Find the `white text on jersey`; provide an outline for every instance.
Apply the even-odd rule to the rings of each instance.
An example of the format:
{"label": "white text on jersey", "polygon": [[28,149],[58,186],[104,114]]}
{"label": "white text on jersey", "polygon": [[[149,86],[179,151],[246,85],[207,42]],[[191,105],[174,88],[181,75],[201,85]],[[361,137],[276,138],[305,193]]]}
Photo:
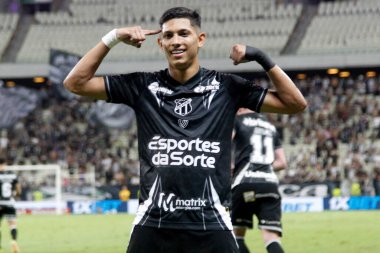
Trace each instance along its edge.
{"label": "white text on jersey", "polygon": [[161,138],[161,136],[154,136],[151,140],[148,145],[149,150],[154,151],[160,151],[152,156],[152,163],[157,166],[169,166],[167,165],[176,166],[182,166],[182,165],[195,167],[200,166],[204,168],[215,168],[216,158],[211,155],[220,153],[220,142],[205,141],[198,138],[194,140],[178,139],[180,140],[174,139]]}

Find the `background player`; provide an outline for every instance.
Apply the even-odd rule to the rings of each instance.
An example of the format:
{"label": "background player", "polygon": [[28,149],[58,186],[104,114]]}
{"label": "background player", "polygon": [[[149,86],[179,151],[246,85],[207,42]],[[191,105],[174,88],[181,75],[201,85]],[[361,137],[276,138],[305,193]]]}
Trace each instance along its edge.
{"label": "background player", "polygon": [[[82,58],[65,79],[65,87],[72,92],[81,95],[129,105],[135,110],[137,120],[140,166],[140,204],[134,223],[134,227],[128,249],[128,253],[165,252],[182,252],[233,253],[238,252],[236,242],[231,232],[232,226],[229,214],[223,204],[230,191],[230,164],[231,142],[230,138],[237,109],[241,107],[283,113],[294,113],[302,111],[306,106],[306,101],[291,79],[259,49],[242,45],[235,45],[231,52],[231,58],[235,64],[256,60],[264,67],[277,90],[266,90],[239,76],[220,73],[200,67],[198,53],[206,40],[206,34],[201,31],[201,20],[198,12],[182,7],[168,9],[160,18],[160,30],[145,30],[140,27],[131,27],[115,29],[103,37],[101,41]],[[158,44],[167,57],[168,69],[152,73],[142,72],[101,77],[94,77],[95,72],[111,48],[121,41],[139,48],[148,37],[160,33]]]}
{"label": "background player", "polygon": [[[8,221],[8,227],[9,225],[12,240],[11,243],[12,253],[16,253],[20,252],[17,242],[17,227],[16,214],[15,201],[13,197],[21,195],[21,187],[17,179],[17,175],[9,172],[5,171],[6,164],[6,160],[0,156],[0,223],[4,215]],[[1,229],[0,232],[0,252],[2,252],[1,245]]]}
{"label": "background player", "polygon": [[287,168],[287,162],[281,143],[274,125],[267,121],[264,115],[253,112],[248,109],[239,109],[235,122],[235,132],[234,136],[235,146],[235,160],[234,177],[232,187],[232,221],[234,228],[234,232],[238,241],[240,253],[250,253],[244,241],[244,237],[246,232],[246,228],[253,228],[253,215],[256,215],[258,220],[258,228],[260,229],[266,248],[269,253],[283,253],[280,238],[282,234],[281,217],[281,197],[278,190],[278,180],[274,171],[278,171]]}

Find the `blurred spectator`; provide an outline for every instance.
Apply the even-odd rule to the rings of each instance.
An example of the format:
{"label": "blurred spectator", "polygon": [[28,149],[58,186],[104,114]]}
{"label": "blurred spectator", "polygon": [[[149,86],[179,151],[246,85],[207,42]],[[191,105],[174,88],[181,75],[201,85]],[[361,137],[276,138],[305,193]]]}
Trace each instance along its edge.
{"label": "blurred spectator", "polygon": [[380,167],[378,166],[374,168],[373,183],[375,194],[376,196],[380,196]]}
{"label": "blurred spectator", "polygon": [[121,188],[120,193],[119,191],[119,196],[120,200],[125,202],[129,200],[131,195],[131,193],[127,186],[128,185],[123,185]]}
{"label": "blurred spectator", "polygon": [[360,185],[361,192],[360,193],[361,196],[371,196],[372,194],[372,190],[373,188],[371,187],[369,177],[367,172],[363,169],[362,169],[358,171],[357,172],[356,177],[357,177],[359,185]]}
{"label": "blurred spectator", "polygon": [[42,201],[43,199],[43,194],[40,190],[37,190],[33,191],[33,200],[36,201]]}

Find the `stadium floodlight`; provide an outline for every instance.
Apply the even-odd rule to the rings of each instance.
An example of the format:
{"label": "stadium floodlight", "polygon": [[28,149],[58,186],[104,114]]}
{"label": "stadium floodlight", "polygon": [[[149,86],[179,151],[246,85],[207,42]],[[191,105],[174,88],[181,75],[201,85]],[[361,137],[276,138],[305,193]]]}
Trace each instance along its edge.
{"label": "stadium floodlight", "polygon": [[374,71],[368,71],[366,74],[366,76],[367,78],[376,77],[377,73]]}
{"label": "stadium floodlight", "polygon": [[350,72],[348,71],[343,71],[339,73],[339,77],[344,78],[345,78],[350,76]]}
{"label": "stadium floodlight", "polygon": [[[30,204],[30,208],[34,208],[49,209],[52,205],[55,210],[55,214],[62,214],[62,210],[65,208],[62,204],[62,184],[61,167],[56,164],[51,164],[47,165],[17,165],[7,166],[6,169],[7,171],[11,171],[17,174],[22,187],[23,178],[26,178],[37,184],[41,181],[45,181],[49,176],[50,178],[53,172],[54,176],[54,180],[50,183],[54,184],[54,201],[40,201]],[[28,204],[22,207],[28,208]],[[16,203],[16,208],[18,204],[24,204],[22,203]]]}
{"label": "stadium floodlight", "polygon": [[339,69],[337,68],[331,68],[327,70],[327,74],[332,75],[338,74],[339,73]]}

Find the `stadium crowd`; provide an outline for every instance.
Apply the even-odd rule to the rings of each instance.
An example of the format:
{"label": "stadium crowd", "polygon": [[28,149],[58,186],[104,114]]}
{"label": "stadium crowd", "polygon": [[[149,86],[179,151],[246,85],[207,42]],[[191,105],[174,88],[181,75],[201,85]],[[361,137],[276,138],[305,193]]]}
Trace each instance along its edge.
{"label": "stadium crowd", "polygon": [[[138,162],[136,158],[136,131],[125,131],[118,129],[109,129],[104,126],[89,124],[87,120],[92,103],[84,102],[79,100],[65,101],[59,100],[53,93],[52,88],[39,91],[44,94],[37,109],[10,128],[0,130],[0,153],[5,153],[9,164],[25,165],[30,164],[59,164],[69,173],[63,173],[64,177],[63,185],[66,191],[80,194],[84,187],[90,183],[85,174],[95,172],[97,186],[112,185],[121,187],[135,178],[138,172]],[[32,190],[37,188],[31,179],[23,178],[28,189]],[[49,186],[54,184],[54,177],[45,179],[41,184]]]}
{"label": "stadium crowd", "polygon": [[[280,177],[282,183],[325,182],[330,186],[331,194],[352,195],[380,195],[380,78],[360,75],[353,78],[342,78],[327,76],[316,76],[295,80],[298,86],[308,100],[309,106],[307,112],[293,116],[269,115],[281,133],[290,166]],[[0,129],[0,152],[6,154],[9,164],[59,164],[66,169],[68,175],[75,175],[76,180],[64,180],[64,186],[67,190],[79,192],[83,183],[80,175],[95,171],[97,186],[107,186],[138,185],[138,166],[136,132],[135,125],[129,130],[112,129],[88,123],[88,114],[92,103],[81,100],[62,101],[55,97],[51,88],[40,90],[44,95],[37,109],[8,129]],[[259,85],[268,86],[267,79],[257,79]],[[29,182],[28,188],[33,189],[33,182]],[[47,180],[46,185],[53,184]]]}
{"label": "stadium crowd", "polygon": [[[356,77],[343,78],[320,76],[298,80],[297,85],[308,100],[309,106],[307,112],[292,117],[282,117],[275,119],[277,127],[288,134],[284,137],[294,152],[288,152],[288,158],[290,162],[289,168],[282,177],[282,183],[321,182],[328,182],[332,189],[339,187],[342,195],[368,195],[379,194],[379,178],[380,144],[380,89],[378,77],[367,77],[360,75]],[[291,146],[297,147],[293,150]]]}

